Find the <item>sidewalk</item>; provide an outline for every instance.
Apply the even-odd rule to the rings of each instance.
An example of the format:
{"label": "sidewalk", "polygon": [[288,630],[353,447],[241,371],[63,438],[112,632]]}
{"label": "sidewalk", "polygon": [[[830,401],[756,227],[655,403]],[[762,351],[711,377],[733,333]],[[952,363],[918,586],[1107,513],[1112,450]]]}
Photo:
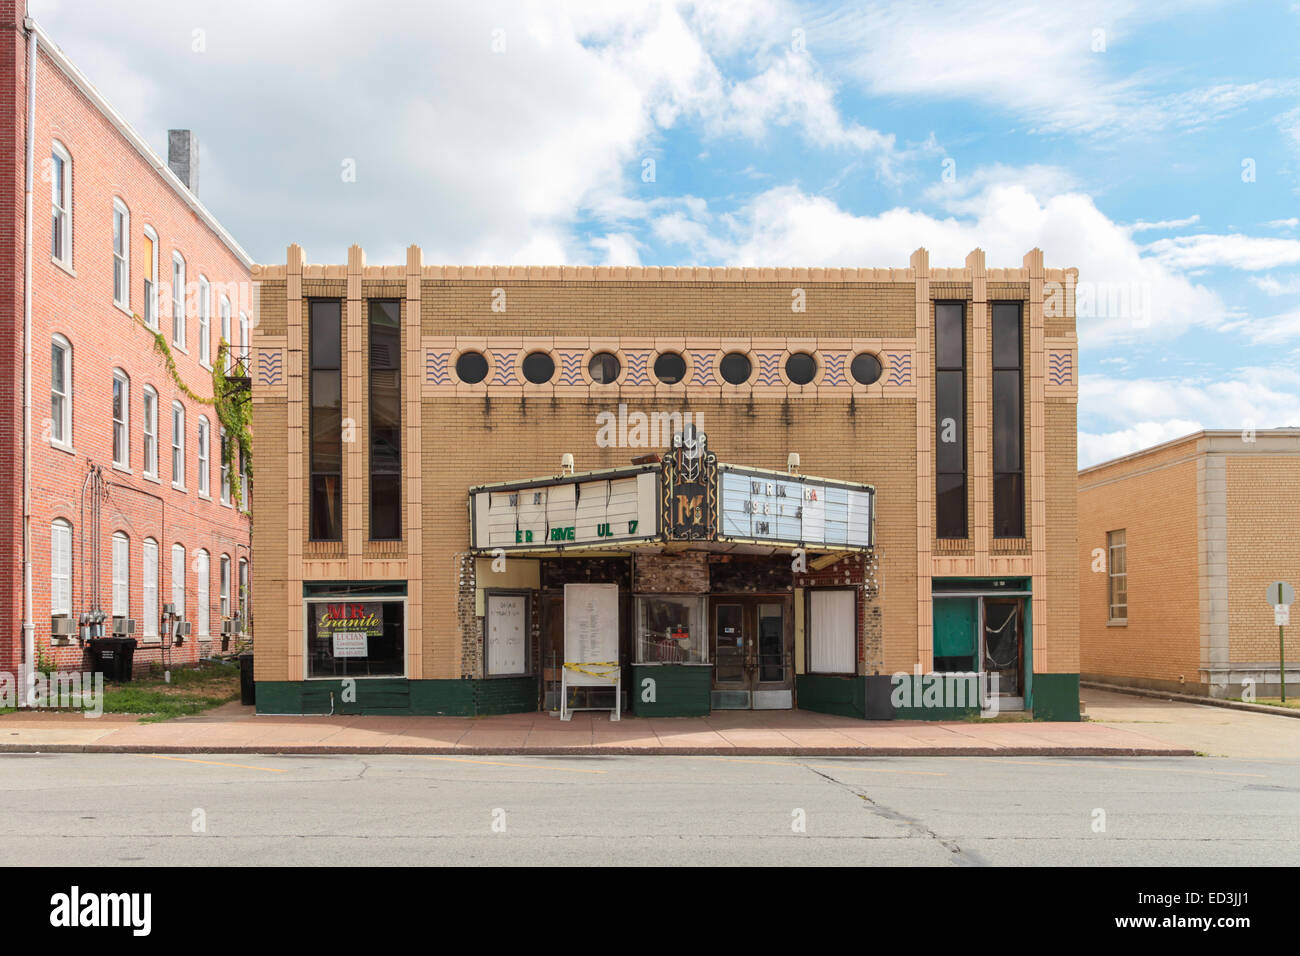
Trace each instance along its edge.
{"label": "sidewalk", "polygon": [[900,756],[1194,755],[1194,750],[1176,746],[1131,729],[1095,723],[865,721],[804,711],[729,711],[703,718],[639,719],[628,716],[614,723],[605,714],[579,713],[568,723],[542,713],[477,718],[372,716],[300,717],[255,716],[250,708],[231,703],[199,717],[143,725],[129,715],[107,715],[93,719],[70,713],[22,712],[0,717],[0,752],[288,753],[561,754],[668,754]]}

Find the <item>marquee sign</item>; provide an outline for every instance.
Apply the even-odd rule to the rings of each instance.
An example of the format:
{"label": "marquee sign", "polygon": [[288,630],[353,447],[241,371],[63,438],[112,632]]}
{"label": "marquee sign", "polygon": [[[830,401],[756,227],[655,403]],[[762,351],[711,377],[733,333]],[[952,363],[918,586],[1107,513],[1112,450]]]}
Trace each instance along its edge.
{"label": "marquee sign", "polygon": [[870,486],[802,476],[723,466],[720,478],[720,537],[835,547],[866,548],[874,545],[874,490]]}
{"label": "marquee sign", "polygon": [[482,486],[470,489],[471,547],[477,551],[534,551],[664,541],[731,541],[787,547],[866,549],[874,546],[875,492],[871,485],[721,464],[707,447],[707,435],[690,426],[673,436],[673,446],[661,463],[560,478]]}
{"label": "marquee sign", "polygon": [[535,550],[651,540],[659,536],[656,518],[659,478],[655,470],[641,469],[606,472],[601,478],[580,477],[470,489],[471,541],[475,549]]}

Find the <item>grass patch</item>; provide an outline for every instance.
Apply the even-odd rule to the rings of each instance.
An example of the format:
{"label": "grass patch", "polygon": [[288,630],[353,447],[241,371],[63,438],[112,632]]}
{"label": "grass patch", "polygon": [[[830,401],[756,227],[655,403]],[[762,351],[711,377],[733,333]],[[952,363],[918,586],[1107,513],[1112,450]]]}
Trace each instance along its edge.
{"label": "grass patch", "polygon": [[237,665],[206,663],[194,668],[178,668],[170,671],[170,682],[164,679],[160,668],[152,668],[150,674],[126,683],[110,683],[105,685],[104,713],[141,714],[141,722],[155,722],[197,714],[237,699],[240,695],[240,671]]}
{"label": "grass patch", "polygon": [[1288,708],[1289,709],[1300,709],[1300,700],[1290,695],[1290,683],[1288,680],[1288,699],[1284,704],[1279,697],[1258,697],[1252,701],[1243,701],[1242,698],[1231,698],[1236,701]]}

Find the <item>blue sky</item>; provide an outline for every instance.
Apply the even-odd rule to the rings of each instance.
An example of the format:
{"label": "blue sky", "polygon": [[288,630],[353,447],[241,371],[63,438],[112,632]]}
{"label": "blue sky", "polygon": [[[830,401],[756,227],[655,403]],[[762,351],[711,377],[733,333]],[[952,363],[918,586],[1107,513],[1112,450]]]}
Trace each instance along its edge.
{"label": "blue sky", "polygon": [[1050,266],[1077,266],[1093,306],[1081,306],[1080,462],[1086,465],[1201,428],[1267,428],[1300,423],[1300,2],[1161,2],[806,4],[764,0],[699,3],[368,3],[296,3],[31,0],[32,14],[160,152],[169,127],[193,127],[202,142],[201,196],[256,259],[282,262],[286,244],[299,241],[312,261],[342,261],[348,244],[360,242],[372,262],[401,262],[404,245],[416,241],[431,262],[901,266],[923,244],[935,265],[959,265],[975,245],[986,249],[990,266],[1018,266],[1025,250],[1041,245]]}

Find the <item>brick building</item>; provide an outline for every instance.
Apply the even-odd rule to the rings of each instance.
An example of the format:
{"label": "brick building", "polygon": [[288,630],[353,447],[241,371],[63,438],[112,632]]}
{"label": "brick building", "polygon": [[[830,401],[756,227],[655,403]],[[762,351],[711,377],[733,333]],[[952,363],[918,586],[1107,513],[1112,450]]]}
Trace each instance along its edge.
{"label": "brick building", "polygon": [[[191,663],[220,642],[223,620],[237,616],[250,566],[250,519],[239,511],[241,468],[223,469],[221,421],[211,401],[222,339],[231,343],[234,363],[248,346],[252,307],[248,256],[198,199],[198,146],[189,131],[173,131],[165,163],[26,14],[23,0],[0,0],[0,136],[6,161],[0,174],[0,399],[7,412],[0,418],[0,600],[10,611],[0,642],[0,671],[12,673],[32,662],[71,670],[83,666],[82,637],[134,631],[137,667],[152,661]],[[179,646],[168,635],[169,626],[183,619],[192,632]],[[24,554],[30,561],[30,584],[24,587]],[[162,620],[166,605],[176,605],[175,618]]]}
{"label": "brick building", "polygon": [[[1218,697],[1242,697],[1244,681],[1253,681],[1256,696],[1276,696],[1280,685],[1279,634],[1265,593],[1268,585],[1279,579],[1300,587],[1300,498],[1300,428],[1253,431],[1203,431],[1079,471],[1080,623],[1081,670],[1085,679]],[[1300,688],[1300,671],[1294,650],[1287,649],[1287,684]]]}
{"label": "brick building", "polygon": [[309,265],[292,245],[285,264],[255,266],[254,426],[260,445],[255,531],[259,634],[256,670],[258,711],[275,713],[396,712],[472,714],[614,704],[616,680],[626,708],[640,714],[694,714],[720,708],[805,708],[862,716],[947,716],[979,705],[958,695],[964,677],[937,683],[926,675],[998,675],[983,685],[1003,709],[1030,708],[1040,717],[1078,720],[1075,269],[1046,269],[1037,249],[1017,268],[988,269],[979,249],[959,268],[932,268],[922,248],[905,269],[426,267],[416,246],[402,265],[368,266],[357,246],[343,265]]}

